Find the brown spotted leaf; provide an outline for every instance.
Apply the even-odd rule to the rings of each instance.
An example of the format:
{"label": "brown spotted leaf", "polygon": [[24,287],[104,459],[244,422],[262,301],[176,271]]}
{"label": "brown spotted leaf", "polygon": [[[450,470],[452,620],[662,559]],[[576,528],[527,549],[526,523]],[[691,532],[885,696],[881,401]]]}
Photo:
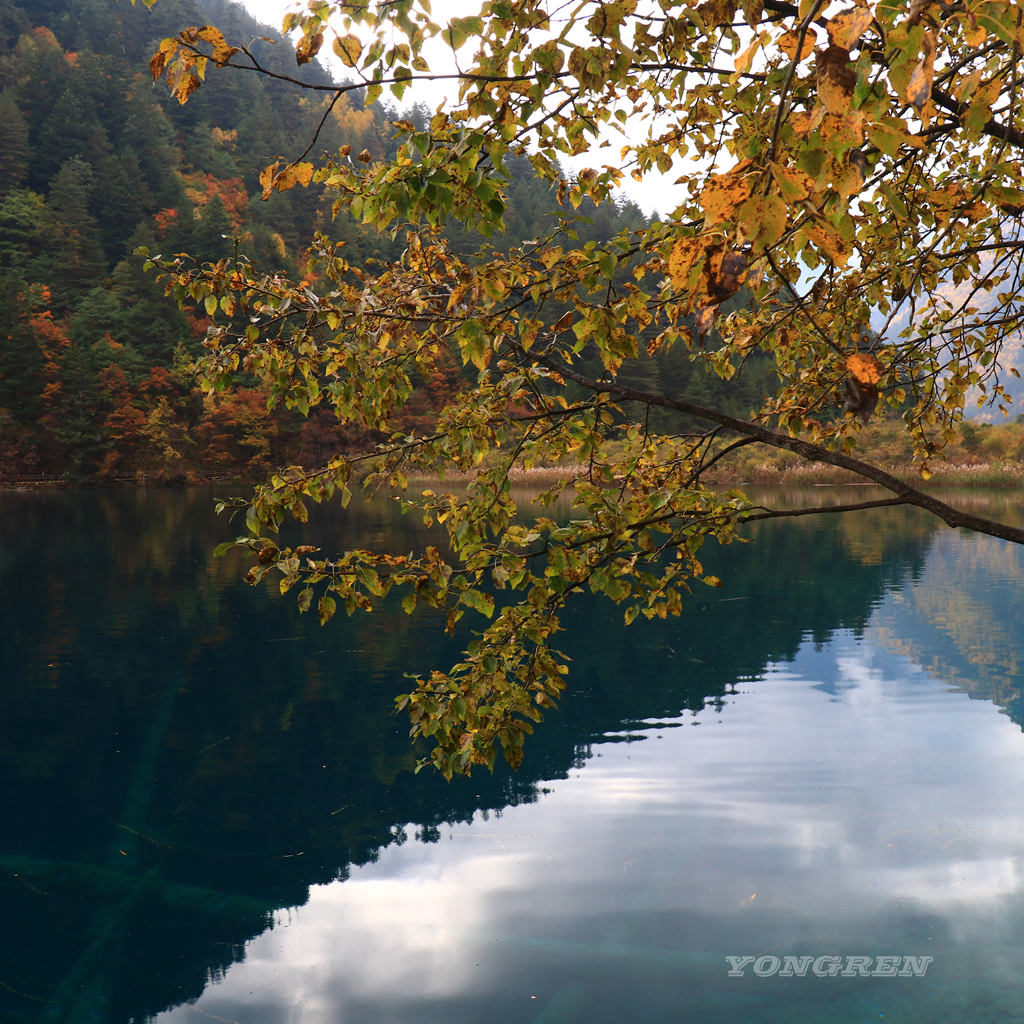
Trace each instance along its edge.
{"label": "brown spotted leaf", "polygon": [[296,58],[296,63],[300,66],[310,62],[317,54],[322,46],[324,38],[322,31],[317,33],[303,37],[298,43],[295,50]]}
{"label": "brown spotted leaf", "polygon": [[351,34],[335,39],[332,48],[344,65],[351,68],[355,68],[362,52],[362,43],[357,36]]}
{"label": "brown spotted leaf", "polygon": [[736,221],[741,241],[750,244],[754,250],[760,250],[772,245],[784,234],[787,218],[787,207],[782,198],[774,194],[766,196],[762,195],[753,196],[742,204],[736,212]]}
{"label": "brown spotted leaf", "polygon": [[696,337],[698,344],[703,345],[704,340],[713,326],[717,309],[717,305],[708,305],[699,308],[696,313],[695,322]]}
{"label": "brown spotted leaf", "polygon": [[695,265],[703,253],[703,244],[700,238],[681,238],[674,243],[668,262],[668,273],[674,287],[679,291],[687,291],[690,286],[691,276]]}
{"label": "brown spotted leaf", "polygon": [[727,220],[733,216],[738,205],[750,196],[755,184],[754,178],[744,173],[753,161],[748,159],[743,161],[724,174],[714,175],[701,193],[700,202],[705,212],[705,226],[710,227]]}
{"label": "brown spotted leaf", "polygon": [[847,115],[851,110],[856,79],[856,75],[847,49],[831,44],[817,60],[817,90],[819,99],[831,115]]}
{"label": "brown spotted leaf", "polygon": [[225,66],[233,55],[238,52],[238,48],[227,44],[222,32],[214,26],[207,25],[196,30],[198,39],[201,39],[211,44],[213,48],[212,58],[215,64],[221,67]]}
{"label": "brown spotted leaf", "polygon": [[924,54],[912,72],[906,91],[906,100],[920,112],[930,98],[934,74],[935,39],[931,32],[925,34],[924,47]]}
{"label": "brown spotted leaf", "polygon": [[854,7],[835,16],[829,20],[827,28],[830,39],[833,45],[848,50],[852,49],[859,41],[861,37],[873,21],[872,11],[866,7]]}
{"label": "brown spotted leaf", "polygon": [[736,0],[708,0],[697,8],[697,12],[707,27],[717,27],[731,24],[738,5]]}
{"label": "brown spotted leaf", "polygon": [[773,178],[778,186],[779,193],[783,200],[789,203],[797,202],[809,198],[814,190],[814,182],[804,171],[773,162],[770,166]]}
{"label": "brown spotted leaf", "polygon": [[861,192],[864,186],[867,163],[864,153],[860,150],[851,150],[848,155],[845,166],[835,182],[836,191],[842,198],[847,199]]}
{"label": "brown spotted leaf", "polygon": [[804,226],[804,230],[813,243],[838,266],[844,267],[848,261],[852,252],[850,246],[834,227],[823,221],[815,221]]}
{"label": "brown spotted leaf", "polygon": [[712,294],[721,301],[734,295],[738,292],[744,281],[748,265],[747,259],[742,253],[735,251],[730,251],[723,254],[720,262],[716,268],[717,276],[715,280],[710,282]]}

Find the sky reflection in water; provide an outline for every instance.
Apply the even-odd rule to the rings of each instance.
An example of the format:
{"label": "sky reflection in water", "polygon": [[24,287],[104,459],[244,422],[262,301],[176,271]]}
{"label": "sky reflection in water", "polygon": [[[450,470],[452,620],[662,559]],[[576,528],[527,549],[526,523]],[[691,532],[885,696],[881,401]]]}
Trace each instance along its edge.
{"label": "sky reflection in water", "polygon": [[[0,1018],[7,1024],[210,1024],[515,1024],[633,1022],[720,1024],[1024,1021],[1017,977],[1024,954],[1022,779],[1024,772],[1024,552],[994,540],[960,535],[898,512],[766,525],[759,543],[707,552],[706,567],[726,582],[722,590],[697,589],[680,619],[621,628],[621,611],[585,596],[564,621],[574,670],[564,702],[528,742],[523,768],[447,783],[428,773],[413,775],[407,723],[389,712],[404,672],[452,662],[459,648],[430,622],[385,607],[373,619],[337,617],[325,631],[287,602],[239,583],[244,567],[209,555],[230,528],[211,517],[209,493],[0,493],[0,514],[19,543],[0,552],[0,618],[6,637],[0,674],[0,912],[11,940],[0,946]],[[932,955],[923,978],[729,978],[726,955]],[[320,533],[407,551],[422,541],[408,521],[383,506],[353,506]]]}
{"label": "sky reflection in water", "polygon": [[[996,542],[950,534],[937,537],[917,578],[880,598],[861,637],[843,629],[822,645],[806,639],[792,663],[771,663],[758,678],[739,683],[721,706],[608,737],[584,765],[548,785],[538,801],[441,828],[437,842],[409,841],[383,849],[377,862],[353,868],[347,881],[312,887],[307,905],[277,914],[274,928],[248,944],[244,962],[231,967],[197,1002],[159,1016],[159,1024],[192,1024],[220,1017],[242,1024],[413,1021],[584,1021],[965,1020],[1016,1020],[1018,966],[1024,953],[1024,809],[1024,737],[1019,726],[987,700],[974,699],[947,684],[989,676],[1012,684],[1022,647],[1019,595],[992,621],[984,606],[1021,580],[1020,554]],[[728,979],[726,954],[931,954],[927,977],[908,979]]]}

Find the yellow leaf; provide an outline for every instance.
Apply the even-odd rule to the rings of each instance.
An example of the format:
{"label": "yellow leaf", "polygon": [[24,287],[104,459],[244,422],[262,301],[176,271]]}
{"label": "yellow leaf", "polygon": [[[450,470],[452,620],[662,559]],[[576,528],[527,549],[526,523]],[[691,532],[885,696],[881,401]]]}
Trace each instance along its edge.
{"label": "yellow leaf", "polygon": [[933,62],[923,58],[915,68],[908,83],[906,98],[919,112],[930,97],[934,70]]}
{"label": "yellow leaf", "polygon": [[784,234],[787,220],[787,208],[782,198],[774,194],[768,196],[758,195],[747,200],[736,210],[736,220],[741,240],[750,243],[756,251],[772,245]]}
{"label": "yellow leaf", "polygon": [[308,187],[314,173],[314,167],[312,163],[308,162],[303,162],[292,165],[296,182],[304,187]]}
{"label": "yellow leaf", "polygon": [[310,62],[316,55],[319,51],[323,43],[323,32],[318,32],[312,35],[304,36],[295,47],[296,63],[300,66]]}
{"label": "yellow leaf", "polygon": [[837,192],[842,198],[847,199],[863,190],[865,180],[866,159],[860,150],[852,150],[849,155],[841,174],[837,177],[834,184]]}
{"label": "yellow leaf", "polygon": [[830,39],[835,46],[848,50],[853,48],[873,21],[872,11],[866,7],[854,7],[835,16],[829,20],[827,28]]}
{"label": "yellow leaf", "polygon": [[758,37],[738,55],[734,62],[735,71],[739,74],[744,73],[749,70],[755,55],[761,47],[769,38],[767,33],[761,33]]}
{"label": "yellow leaf", "polygon": [[210,43],[213,47],[212,60],[219,66],[225,66],[233,54],[238,52],[238,48],[228,45],[221,31],[214,26],[208,25],[198,29],[197,35],[198,38]]}
{"label": "yellow leaf", "polygon": [[264,168],[259,175],[259,182],[263,189],[262,199],[267,200],[273,190],[274,180],[277,173],[278,162]]}
{"label": "yellow leaf", "polygon": [[184,105],[191,94],[200,87],[200,80],[194,71],[182,69],[182,70],[172,90],[179,103]]}
{"label": "yellow leaf", "polygon": [[934,72],[935,39],[933,32],[927,32],[924,37],[923,44],[924,54],[912,72],[906,90],[906,100],[910,103],[920,112],[930,98]]}
{"label": "yellow leaf", "polygon": [[703,252],[703,246],[700,239],[694,238],[684,238],[676,241],[674,245],[668,261],[668,270],[673,286],[683,292],[689,288],[690,275],[694,265]]}
{"label": "yellow leaf", "polygon": [[821,221],[806,224],[803,229],[813,243],[833,261],[837,266],[844,267],[848,261],[851,254],[849,246],[838,232],[830,225]]}
{"label": "yellow leaf", "polygon": [[785,202],[798,202],[811,196],[814,190],[814,182],[806,173],[798,169],[789,167],[776,163],[770,163],[773,178],[778,186],[780,195]]}
{"label": "yellow leaf", "polygon": [[973,48],[978,49],[985,43],[988,34],[985,28],[972,18],[969,22],[964,22],[964,36],[967,43]]}
{"label": "yellow leaf", "polygon": [[345,66],[355,68],[362,52],[362,43],[357,36],[351,34],[335,39],[332,45],[333,50]]}
{"label": "yellow leaf", "polygon": [[[809,29],[805,35],[801,46],[799,35],[796,31],[792,30],[786,32],[777,39],[776,44],[791,61],[801,62],[813,53],[817,40],[813,29]],[[799,46],[799,56],[796,54]]]}
{"label": "yellow leaf", "polygon": [[856,75],[849,57],[849,52],[844,48],[832,44],[819,59],[817,65],[817,90],[819,98],[829,113],[836,115],[847,115],[851,110],[854,90],[856,83]]}

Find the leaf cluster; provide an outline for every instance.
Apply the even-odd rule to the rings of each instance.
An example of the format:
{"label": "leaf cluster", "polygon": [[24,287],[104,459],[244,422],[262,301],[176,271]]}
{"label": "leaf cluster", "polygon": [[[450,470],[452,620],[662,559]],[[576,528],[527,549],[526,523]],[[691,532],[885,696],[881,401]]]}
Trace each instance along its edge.
{"label": "leaf cluster", "polygon": [[[706,539],[728,544],[747,521],[816,510],[765,510],[705,482],[741,448],[761,445],[852,471],[892,492],[876,504],[918,504],[946,521],[1021,542],[1021,530],[962,513],[855,455],[858,435],[871,416],[898,416],[924,475],[957,429],[968,393],[998,404],[1006,399],[1004,353],[1020,332],[1022,114],[1017,94],[1024,12],[1015,0],[983,0],[952,5],[715,0],[699,5],[586,1],[572,8],[494,0],[477,16],[439,24],[414,0],[337,6],[311,0],[304,15],[289,15],[298,67],[330,43],[354,77],[333,93],[401,97],[416,79],[452,78],[458,93],[425,124],[399,123],[401,143],[387,162],[361,161],[344,152],[311,171],[300,161],[266,179],[275,188],[316,181],[336,194],[335,210],[405,242],[401,258],[375,275],[348,264],[325,236],[316,239],[317,290],[277,279],[230,279],[221,267],[185,272],[177,262],[154,261],[171,289],[236,303],[245,326],[220,322],[206,337],[209,386],[225,386],[240,369],[259,376],[282,402],[304,411],[320,406],[387,436],[374,448],[341,454],[322,470],[291,469],[244,502],[257,578],[272,564],[326,620],[340,598],[351,611],[398,586],[410,611],[421,601],[446,610],[449,629],[468,610],[489,620],[461,663],[423,679],[400,702],[412,715],[413,733],[435,740],[434,762],[446,775],[493,763],[496,745],[517,764],[523,736],[561,693],[565,664],[552,646],[562,608],[586,588],[624,606],[625,619],[681,613],[691,584],[716,585],[697,558]],[[570,225],[503,250],[455,254],[440,232],[453,217],[485,236],[503,228],[509,160],[526,157],[569,208],[606,204],[625,175],[644,182],[656,172],[678,174],[679,201],[670,216],[599,241],[582,239]],[[358,467],[367,486],[399,489],[407,511],[446,528],[448,548],[408,556],[362,551],[306,561],[264,539],[304,502],[346,493]],[[641,357],[679,350],[729,383],[753,363],[770,366],[778,381],[745,415],[652,388],[630,376]],[[467,370],[466,386],[441,409],[429,434],[388,429],[421,380],[455,352]],[[527,525],[510,493],[511,475],[552,465],[565,471],[540,501],[570,503],[568,522],[540,514]],[[181,36],[167,45],[172,90],[180,70],[220,39]],[[411,478],[465,473],[464,490],[414,493]],[[650,411],[671,410],[702,426],[656,434]],[[594,162],[567,178],[561,161],[585,156]],[[222,63],[259,70],[241,47]]]}

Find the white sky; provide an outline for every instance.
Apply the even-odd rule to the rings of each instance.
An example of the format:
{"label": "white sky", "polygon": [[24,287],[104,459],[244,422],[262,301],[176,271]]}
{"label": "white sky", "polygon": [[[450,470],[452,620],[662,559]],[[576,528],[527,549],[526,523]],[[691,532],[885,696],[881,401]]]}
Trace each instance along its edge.
{"label": "white sky", "polygon": [[[680,189],[672,184],[679,172],[673,171],[666,175],[650,172],[640,184],[627,177],[624,181],[622,191],[647,214],[670,212],[679,200]],[[238,0],[252,15],[263,23],[279,29],[284,15],[289,10],[305,9],[305,4],[287,0]],[[578,170],[591,166],[600,167],[606,164],[616,165],[622,138],[610,133],[608,147],[592,150],[590,154],[570,160],[563,157],[562,164]],[[450,83],[423,83],[408,91],[403,99],[408,104],[420,102],[434,108],[455,90]],[[468,16],[476,12],[478,5],[471,0],[431,0],[431,14],[436,22],[445,24],[451,16]],[[319,58],[330,66],[335,59],[326,45]],[[336,74],[338,78],[343,77],[345,70],[338,61]],[[438,60],[446,59],[446,51],[438,47]]]}

